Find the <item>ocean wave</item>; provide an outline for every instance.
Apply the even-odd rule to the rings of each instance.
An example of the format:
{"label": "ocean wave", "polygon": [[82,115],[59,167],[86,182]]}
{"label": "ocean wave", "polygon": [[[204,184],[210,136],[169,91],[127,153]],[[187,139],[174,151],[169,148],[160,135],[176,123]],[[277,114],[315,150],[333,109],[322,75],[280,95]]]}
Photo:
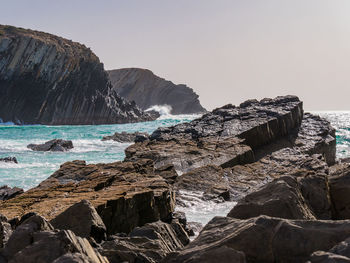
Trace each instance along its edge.
{"label": "ocean wave", "polygon": [[171,114],[172,107],[169,105],[165,105],[155,105],[145,110],[146,112],[149,111],[157,111],[160,115],[160,117],[156,120],[177,120],[181,121],[186,120],[192,120],[196,118],[198,118],[203,114],[183,114],[175,115]]}
{"label": "ocean wave", "polygon": [[99,152],[107,152],[105,151],[113,152],[117,152],[124,151],[127,147],[131,145],[131,143],[120,143],[112,140],[104,141],[100,140],[102,139],[81,139],[79,140],[73,140],[73,144],[74,148],[69,151],[72,152],[78,153]]}
{"label": "ocean wave", "polygon": [[0,162],[0,168],[3,169],[18,169],[35,168],[39,168],[43,167],[48,168],[53,168],[57,167],[57,164],[50,163],[46,162],[25,163],[18,163],[18,164],[10,162]]}

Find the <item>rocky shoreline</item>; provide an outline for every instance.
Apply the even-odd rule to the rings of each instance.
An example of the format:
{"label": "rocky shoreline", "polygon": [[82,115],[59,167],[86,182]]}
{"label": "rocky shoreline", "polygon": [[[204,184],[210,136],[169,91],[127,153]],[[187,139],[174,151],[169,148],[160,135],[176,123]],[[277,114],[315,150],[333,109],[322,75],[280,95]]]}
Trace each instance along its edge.
{"label": "rocky shoreline", "polygon": [[[87,164],[83,161],[68,162],[38,186],[7,200],[0,201],[1,224],[0,233],[2,262],[267,262],[350,262],[349,242],[350,234],[350,163],[336,161],[336,146],[335,129],[325,120],[317,116],[303,112],[303,104],[296,96],[285,96],[273,99],[253,100],[247,101],[238,106],[228,105],[214,110],[191,122],[158,129],[149,136],[145,135],[125,150],[126,156],[125,161],[105,164]],[[218,202],[236,201],[237,205],[232,207],[226,216],[214,217],[191,243],[189,237],[198,230],[188,223],[183,213],[176,212],[177,208],[195,204],[197,200]],[[194,201],[185,192],[199,192]]]}

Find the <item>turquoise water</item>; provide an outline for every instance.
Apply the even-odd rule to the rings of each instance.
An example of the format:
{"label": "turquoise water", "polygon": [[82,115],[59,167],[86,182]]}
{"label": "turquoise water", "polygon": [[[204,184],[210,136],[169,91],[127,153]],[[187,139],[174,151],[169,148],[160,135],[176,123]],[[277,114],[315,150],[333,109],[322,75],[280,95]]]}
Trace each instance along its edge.
{"label": "turquoise water", "polygon": [[[63,163],[67,161],[78,160],[85,160],[89,163],[106,163],[125,159],[124,149],[131,144],[110,141],[101,141],[102,137],[108,135],[124,131],[130,132],[139,131],[151,133],[157,128],[163,126],[170,126],[182,122],[189,121],[199,116],[193,115],[170,116],[162,117],[156,121],[131,124],[113,125],[70,126],[45,126],[41,125],[19,126],[4,124],[0,125],[0,157],[13,156],[17,158],[19,164],[0,162],[0,185],[18,186],[27,189],[35,186],[52,174]],[[25,147],[31,143],[42,143],[55,138],[61,138],[73,141],[74,148],[68,152],[35,152]]]}

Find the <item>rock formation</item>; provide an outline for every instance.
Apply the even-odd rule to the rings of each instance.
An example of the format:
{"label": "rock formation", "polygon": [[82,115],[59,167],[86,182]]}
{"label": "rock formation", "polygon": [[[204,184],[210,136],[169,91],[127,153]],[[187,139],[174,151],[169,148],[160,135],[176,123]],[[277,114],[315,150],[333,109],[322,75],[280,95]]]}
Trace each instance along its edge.
{"label": "rock formation", "polygon": [[53,139],[42,144],[30,144],[26,147],[34,151],[55,151],[53,152],[62,151],[67,151],[73,148],[74,148],[73,145],[72,141],[68,140],[57,139]]}
{"label": "rock formation", "polygon": [[190,88],[182,84],[178,85],[154,75],[150,70],[134,68],[127,68],[125,69],[109,70],[108,73],[114,90],[122,97],[130,101],[135,101],[138,106],[144,110],[145,110],[155,105],[168,105],[172,107],[171,114],[183,114],[202,113],[206,111],[201,105],[198,99],[198,95]]}
{"label": "rock formation", "polygon": [[140,132],[128,133],[123,131],[123,132],[120,133],[116,132],[113,135],[109,136],[104,136],[102,139],[102,141],[111,140],[116,141],[122,143],[128,143],[136,141],[134,140],[141,141],[148,140],[149,134],[145,132]]}
{"label": "rock formation", "polygon": [[134,103],[130,103],[123,99],[112,90],[108,76],[98,58],[90,49],[81,44],[46,33],[7,26],[0,26],[0,118],[5,122],[13,122],[17,124],[49,124],[53,125],[74,124],[104,124],[134,122],[152,120],[151,116],[141,111]]}
{"label": "rock formation", "polygon": [[17,165],[18,162],[16,157],[3,157],[5,158],[0,158],[0,162],[7,162],[16,163]]}

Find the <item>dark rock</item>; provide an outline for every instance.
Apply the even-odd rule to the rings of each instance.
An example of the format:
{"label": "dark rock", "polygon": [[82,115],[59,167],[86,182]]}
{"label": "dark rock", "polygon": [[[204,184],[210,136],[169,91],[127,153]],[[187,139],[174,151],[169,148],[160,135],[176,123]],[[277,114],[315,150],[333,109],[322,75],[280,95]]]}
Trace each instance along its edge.
{"label": "dark rock", "polygon": [[72,141],[68,140],[57,139],[53,139],[53,140],[48,141],[43,144],[30,144],[26,147],[34,151],[67,151],[73,148],[73,144]]}
{"label": "dark rock", "polygon": [[102,141],[111,140],[119,142],[124,143],[134,142],[137,138],[138,141],[143,141],[148,139],[149,134],[145,132],[139,132],[129,133],[122,131],[124,132],[118,133],[117,131],[114,135],[110,136],[104,136],[102,139]]}
{"label": "dark rock", "polygon": [[100,250],[99,248],[100,253],[108,258],[111,263],[118,262],[159,262],[169,253],[184,247],[189,241],[188,237],[181,225],[176,223],[168,224],[161,222],[155,222],[135,229],[126,237],[113,236],[111,240],[102,243]]}
{"label": "dark rock", "polygon": [[70,207],[66,210],[50,221],[54,228],[64,230],[71,230],[76,235],[85,238],[93,237],[98,243],[105,239],[106,232],[106,228],[102,220],[90,202],[86,200],[82,200],[81,202],[77,203]]}
{"label": "dark rock", "polygon": [[84,124],[110,124],[153,120],[154,118],[137,107],[135,103],[128,102],[113,91],[107,74],[104,70],[103,65],[92,51],[84,45],[46,33],[8,26],[0,26],[0,118],[5,122],[13,122],[17,124],[40,124],[61,125]]}
{"label": "dark rock", "polygon": [[168,105],[172,107],[171,114],[184,114],[201,113],[206,111],[201,105],[198,99],[198,95],[190,88],[182,84],[178,85],[154,75],[150,70],[134,68],[128,68],[124,69],[120,69],[108,71],[113,88],[118,94],[129,101],[135,101],[138,106],[145,110],[155,105]]}
{"label": "dark rock", "polygon": [[350,262],[350,240],[349,238],[341,242],[332,248],[327,252],[323,251],[317,251],[313,253],[312,254],[309,262],[314,263],[338,262]]}
{"label": "dark rock", "polygon": [[[12,233],[12,229],[11,225],[8,221],[6,217],[2,215],[0,215],[0,248],[3,248],[4,246],[7,242]],[[0,261],[1,263],[1,259]]]}
{"label": "dark rock", "polygon": [[261,190],[252,193],[246,196],[238,202],[238,204],[232,209],[228,215],[230,217],[242,219],[246,219],[262,215],[264,215],[289,219],[331,219],[332,215],[332,207],[329,193],[328,182],[326,176],[321,174],[319,175],[301,176],[299,177],[285,176],[275,180],[265,186]]}
{"label": "dark rock", "polygon": [[247,262],[305,262],[313,252],[320,250],[328,250],[338,243],[350,236],[350,221],[335,221],[301,220],[292,220],[259,216],[259,217],[243,220],[224,217],[216,217],[209,222],[200,233],[198,237],[182,250],[171,254],[167,258],[164,262],[186,262],[196,254],[225,246],[244,253],[246,258]]}
{"label": "dark rock", "polygon": [[0,162],[9,162],[16,163],[17,165],[18,162],[16,157],[3,157],[5,158],[0,158]]}
{"label": "dark rock", "polygon": [[7,200],[15,197],[25,192],[24,191],[22,188],[14,187],[13,188],[9,187],[6,185],[0,187],[0,200]]}

